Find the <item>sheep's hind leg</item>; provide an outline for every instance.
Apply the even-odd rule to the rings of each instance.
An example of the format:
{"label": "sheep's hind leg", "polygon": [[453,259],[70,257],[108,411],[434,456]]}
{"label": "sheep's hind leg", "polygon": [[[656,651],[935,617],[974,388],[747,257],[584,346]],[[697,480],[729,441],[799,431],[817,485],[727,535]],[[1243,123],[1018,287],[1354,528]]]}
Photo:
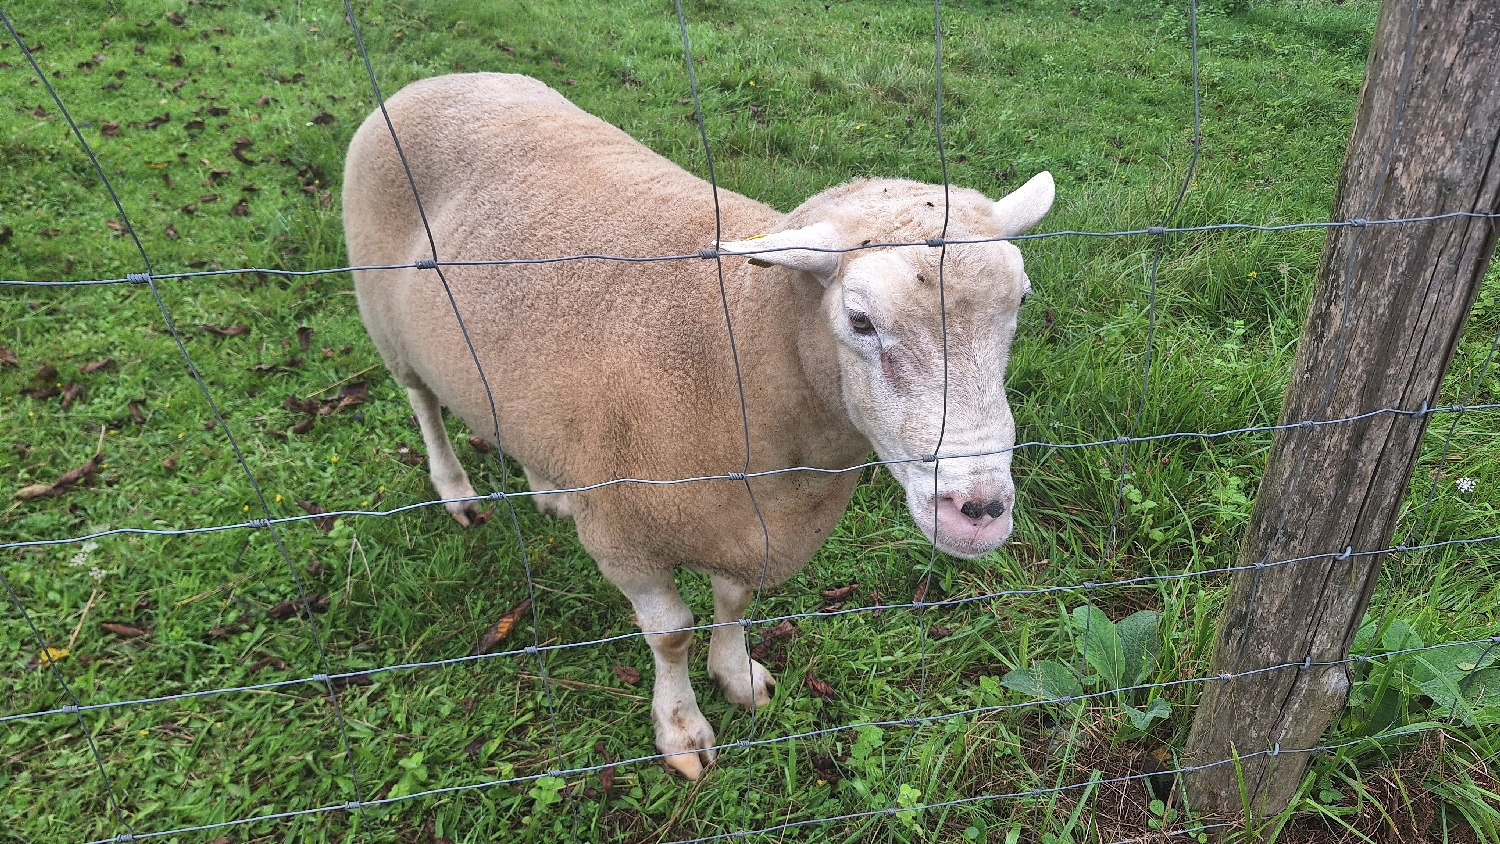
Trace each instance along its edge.
{"label": "sheep's hind leg", "polygon": [[746,649],[744,629],[739,623],[753,596],[753,590],[733,580],[714,575],[712,579],[715,601],[715,626],[712,631],[708,659],[710,676],[717,681],[727,700],[751,710],[770,702],[775,681],[770,672],[759,663],[751,659]]}
{"label": "sheep's hind leg", "polygon": [[[538,512],[561,519],[570,518],[574,515],[570,494],[555,493],[553,494],[541,494],[531,496],[531,500]],[[541,493],[559,489],[558,485],[528,468],[525,473],[529,487],[534,493]]]}
{"label": "sheep's hind leg", "polygon": [[[408,397],[419,425],[428,456],[431,478],[435,489],[441,499],[473,498],[476,494],[448,439],[441,413],[441,406],[434,394],[425,387],[407,387]],[[453,517],[464,526],[475,524],[479,519],[479,509],[476,501],[448,501],[444,506]]]}
{"label": "sheep's hind leg", "polygon": [[689,779],[698,780],[715,758],[713,730],[700,711],[688,678],[688,651],[692,635],[693,615],[679,596],[670,570],[651,573],[622,573],[606,570],[606,574],[631,602],[653,653],[656,673],[652,701],[652,713],[658,750],[665,755],[663,762],[671,769]]}

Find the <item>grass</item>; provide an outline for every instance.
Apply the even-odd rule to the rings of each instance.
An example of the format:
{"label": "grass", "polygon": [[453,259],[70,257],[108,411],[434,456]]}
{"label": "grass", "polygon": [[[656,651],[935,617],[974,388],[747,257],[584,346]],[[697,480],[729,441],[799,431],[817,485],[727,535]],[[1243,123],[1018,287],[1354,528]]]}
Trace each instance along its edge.
{"label": "grass", "polygon": [[[0,301],[0,340],[19,360],[0,370],[0,469],[13,489],[51,481],[102,453],[99,473],[61,496],[9,501],[0,518],[5,541],[58,539],[113,527],[202,528],[262,515],[224,429],[228,427],[275,515],[409,505],[432,497],[424,469],[402,451],[421,440],[359,322],[347,276],[282,277],[252,273],[160,281],[161,308],[144,286],[6,290]],[[1110,782],[1160,765],[1185,740],[1196,686],[1161,689],[1174,714],[1141,732],[1107,699],[1069,720],[1038,707],[734,748],[699,788],[671,778],[653,763],[618,766],[608,795],[597,773],[568,781],[570,801],[549,780],[447,793],[353,814],[339,811],[167,838],[307,841],[674,840],[787,822],[1067,785],[1062,792],[816,824],[776,834],[779,840],[1110,841],[1196,823],[1155,809],[1144,781]],[[373,101],[340,3],[255,0],[232,5],[40,0],[6,8],[96,152],[156,273],[225,268],[318,269],[343,265],[337,183],[348,138]],[[317,628],[333,674],[465,655],[485,627],[529,595],[515,534],[505,517],[466,532],[431,506],[386,518],[344,517],[327,533],[310,521],[277,532],[235,530],[174,537],[135,535],[4,551],[0,567],[48,643],[69,648],[56,669],[86,704],[308,677],[325,669],[305,622],[268,611],[298,595],[287,557],[308,591],[328,598]],[[1045,229],[1115,230],[1160,222],[1190,157],[1192,109],[1186,14],[1178,4],[978,0],[944,8],[944,135],[952,181],[999,195],[1045,167],[1057,176],[1059,201]],[[930,7],[919,3],[698,1],[685,4],[718,176],[724,185],[787,210],[817,190],[866,173],[937,181]],[[342,717],[365,799],[544,772],[651,754],[648,650],[633,638],[547,656],[548,692],[531,657],[379,673],[341,693]],[[1226,0],[1201,3],[1204,154],[1178,223],[1287,222],[1327,217],[1378,5],[1370,0]],[[1116,449],[1024,449],[1015,458],[1022,512],[1015,543],[981,561],[939,560],[930,596],[943,598],[1232,565],[1269,439],[1255,434],[1212,441],[1170,440],[1131,448],[1117,556],[1101,565],[1122,457]],[[355,5],[382,90],[453,69],[531,73],[694,172],[704,171],[674,12],[661,1],[373,2]],[[1082,602],[1069,593],[811,620],[770,651],[781,685],[753,725],[757,737],[1024,701],[995,682],[1015,667],[1078,655],[1062,616]],[[355,795],[339,719],[319,686],[306,684],[96,710],[83,716],[137,833],[341,804]],[[1310,232],[1203,234],[1170,238],[1159,273],[1156,344],[1141,431],[1215,430],[1274,423],[1323,236]],[[1376,661],[1360,669],[1355,703],[1326,738],[1332,744],[1434,720],[1434,731],[1340,749],[1319,759],[1292,810],[1246,838],[1500,841],[1494,725],[1452,723],[1411,664]],[[1082,443],[1124,434],[1140,402],[1151,240],[1055,238],[1025,246],[1036,293],[1025,310],[1007,381],[1021,440]],[[144,267],[96,173],[12,43],[0,51],[0,279],[118,278]],[[0,838],[40,842],[106,839],[121,832],[75,715],[0,721]],[[817,611],[821,589],[858,580],[857,602],[905,602],[931,567],[890,474],[870,471],[838,531],[801,575],[761,600],[761,616]],[[1500,634],[1495,545],[1411,554],[1389,565],[1371,615],[1400,621],[1427,644]],[[628,605],[596,573],[571,532],[521,503],[518,515],[538,602],[504,646],[585,641],[633,633]],[[1464,414],[1444,455],[1449,416],[1436,421],[1397,536],[1429,541],[1494,533],[1500,453],[1493,411]],[[1210,576],[1098,592],[1090,597],[1115,620],[1147,607],[1162,612],[1163,652],[1149,681],[1192,679],[1205,671],[1226,580]],[[0,613],[0,714],[23,714],[66,704],[23,619]],[[1443,401],[1496,402],[1500,387],[1493,365],[1479,378],[1500,320],[1500,281],[1491,273],[1444,387]],[[329,398],[362,379],[364,403],[321,417],[301,434],[287,396]],[[697,691],[722,742],[750,738],[753,726],[696,674]],[[478,489],[525,488],[468,447],[452,428]],[[44,363],[87,391],[64,410],[60,397],[31,398]],[[221,425],[186,371],[163,308],[225,418]],[[681,576],[690,604],[708,610],[706,583]],[[122,639],[99,625],[134,624],[149,635]],[[935,623],[953,632],[922,650],[922,631]],[[809,675],[831,685],[830,698],[810,695]],[[617,665],[646,674],[640,686],[620,680]]]}

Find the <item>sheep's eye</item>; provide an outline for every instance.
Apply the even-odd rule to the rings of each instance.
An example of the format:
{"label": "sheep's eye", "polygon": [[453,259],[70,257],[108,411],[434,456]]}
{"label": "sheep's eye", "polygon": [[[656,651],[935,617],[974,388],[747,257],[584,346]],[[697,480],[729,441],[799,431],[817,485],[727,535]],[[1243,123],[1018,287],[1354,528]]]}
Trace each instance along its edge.
{"label": "sheep's eye", "polygon": [[850,326],[856,333],[865,334],[869,334],[874,333],[874,327],[869,317],[866,313],[858,311],[848,311],[848,317]]}

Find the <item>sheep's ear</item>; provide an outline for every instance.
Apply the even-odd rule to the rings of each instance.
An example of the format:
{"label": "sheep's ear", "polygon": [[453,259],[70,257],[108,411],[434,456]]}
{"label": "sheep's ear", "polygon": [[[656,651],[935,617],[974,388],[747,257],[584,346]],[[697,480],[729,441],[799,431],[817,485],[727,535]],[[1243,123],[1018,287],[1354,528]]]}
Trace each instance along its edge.
{"label": "sheep's ear", "polygon": [[993,212],[1005,236],[1025,234],[1049,212],[1055,197],[1055,184],[1050,172],[1041,171],[1022,186],[995,203]]}
{"label": "sheep's ear", "polygon": [[774,233],[742,241],[722,242],[718,246],[719,251],[726,254],[750,254],[750,264],[758,266],[778,265],[811,273],[825,286],[838,271],[842,254],[838,252],[810,251],[801,247],[810,247],[814,249],[839,249],[842,245],[842,238],[836,226],[827,222],[820,222],[807,227]]}

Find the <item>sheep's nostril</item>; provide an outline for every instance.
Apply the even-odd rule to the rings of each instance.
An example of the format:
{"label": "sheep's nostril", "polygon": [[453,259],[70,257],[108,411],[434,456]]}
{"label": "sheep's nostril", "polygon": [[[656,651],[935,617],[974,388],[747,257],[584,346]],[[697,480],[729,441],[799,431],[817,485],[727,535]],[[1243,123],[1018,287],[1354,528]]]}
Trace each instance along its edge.
{"label": "sheep's nostril", "polygon": [[998,518],[1005,513],[1006,508],[1004,503],[998,500],[995,500],[988,503],[983,509],[984,512],[993,518]]}
{"label": "sheep's nostril", "polygon": [[971,519],[979,519],[985,511],[984,507],[980,503],[973,501],[967,501],[960,508],[961,513],[965,516]]}

